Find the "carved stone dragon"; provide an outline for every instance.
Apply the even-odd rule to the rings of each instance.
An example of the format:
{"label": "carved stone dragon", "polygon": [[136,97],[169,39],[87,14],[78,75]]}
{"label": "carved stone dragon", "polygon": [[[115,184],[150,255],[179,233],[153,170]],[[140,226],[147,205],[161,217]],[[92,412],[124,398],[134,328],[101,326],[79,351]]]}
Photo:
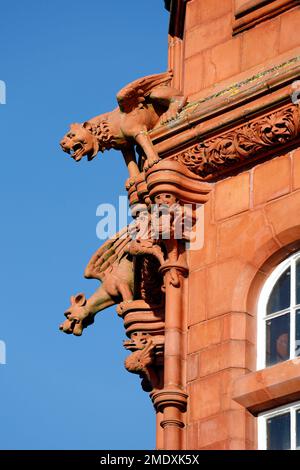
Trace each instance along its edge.
{"label": "carved stone dragon", "polygon": [[87,299],[85,295],[81,293],[71,297],[71,304],[65,313],[66,320],[59,326],[63,332],[80,336],[85,328],[94,322],[94,318],[97,313],[113,305],[119,304],[117,308],[118,314],[122,314],[124,306],[134,298],[134,264],[133,257],[138,256],[138,257],[149,256],[157,260],[159,266],[164,262],[164,256],[161,247],[152,240],[148,239],[143,240],[139,238],[139,222],[135,220],[132,224],[124,228],[113,237],[105,242],[94,254],[91,258],[85,270],[84,275],[86,278],[99,280],[102,284],[91,297]]}
{"label": "carved stone dragon", "polygon": [[80,161],[83,156],[87,156],[88,160],[92,160],[98,152],[114,148],[122,151],[129,172],[129,176],[133,178],[139,174],[139,170],[136,160],[134,145],[138,144],[142,149],[147,159],[146,166],[150,167],[160,159],[152,144],[148,131],[175,118],[182,109],[186,103],[185,97],[177,90],[167,85],[172,78],[172,72],[152,75],[137,80],[124,87],[117,95],[118,107],[111,112],[97,116],[81,124],[76,123],[71,125],[70,130],[60,142],[62,149],[69,154],[76,161]]}
{"label": "carved stone dragon", "polygon": [[131,240],[126,227],[102,245],[95,253],[90,260],[87,266],[84,274],[86,278],[97,279],[103,283],[90,298],[86,299],[85,295],[81,293],[71,297],[71,304],[65,313],[66,319],[59,327],[63,332],[80,336],[84,328],[93,323],[96,313],[120,302],[130,302],[133,298],[134,281],[133,270],[133,263],[132,256],[125,252],[126,247]]}

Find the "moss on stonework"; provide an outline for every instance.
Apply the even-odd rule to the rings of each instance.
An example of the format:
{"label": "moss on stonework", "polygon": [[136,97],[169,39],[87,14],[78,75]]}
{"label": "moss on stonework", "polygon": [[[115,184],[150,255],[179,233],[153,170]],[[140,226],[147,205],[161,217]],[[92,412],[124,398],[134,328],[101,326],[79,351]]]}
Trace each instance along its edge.
{"label": "moss on stonework", "polygon": [[270,69],[263,71],[252,76],[240,82],[234,84],[227,88],[207,97],[194,102],[188,104],[184,109],[182,113],[188,109],[193,107],[197,107],[199,105],[224,95],[228,93],[229,94],[234,95],[238,93],[242,87],[246,85],[256,81],[261,78],[267,75],[273,74],[273,75],[277,73],[283,69],[291,65],[300,61],[300,56],[297,56],[279,65],[275,66]]}
{"label": "moss on stonework", "polygon": [[212,100],[221,97],[225,95],[231,96],[238,95],[243,87],[250,84],[255,82],[264,77],[268,75],[276,76],[285,68],[287,68],[293,64],[300,62],[300,56],[297,56],[289,60],[273,67],[267,70],[264,70],[240,82],[235,83],[228,87],[216,93],[196,101],[187,104],[184,108],[179,114],[176,119],[167,123],[161,125],[159,128],[165,128],[170,130],[180,124],[182,119],[187,115],[191,116],[197,111],[199,106]]}

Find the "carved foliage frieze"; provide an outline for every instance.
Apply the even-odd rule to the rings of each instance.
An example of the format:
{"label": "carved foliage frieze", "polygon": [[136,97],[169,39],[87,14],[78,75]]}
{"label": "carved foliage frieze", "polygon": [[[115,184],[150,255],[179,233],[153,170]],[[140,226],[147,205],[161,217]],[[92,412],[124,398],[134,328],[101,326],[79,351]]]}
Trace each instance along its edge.
{"label": "carved foliage frieze", "polygon": [[218,136],[198,143],[192,147],[179,153],[172,158],[183,164],[193,173],[201,177],[205,177],[221,171],[225,168],[234,166],[235,164],[246,163],[253,157],[284,145],[296,138],[300,132],[300,118],[298,105],[291,105],[280,110],[254,120],[240,126],[230,131],[228,131]]}

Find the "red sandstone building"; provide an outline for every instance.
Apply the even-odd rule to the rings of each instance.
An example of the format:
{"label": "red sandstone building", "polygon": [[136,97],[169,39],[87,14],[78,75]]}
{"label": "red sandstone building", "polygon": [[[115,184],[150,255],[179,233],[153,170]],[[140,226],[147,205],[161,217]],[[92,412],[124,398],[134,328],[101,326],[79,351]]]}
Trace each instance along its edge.
{"label": "red sandstone building", "polygon": [[186,449],[295,449],[300,447],[300,296],[300,192],[299,111],[297,96],[300,60],[300,2],[291,0],[204,0],[171,1],[165,3],[171,11],[169,43],[169,63],[175,73],[175,83],[195,105],[195,116],[189,118],[168,138],[167,134],[157,145],[159,151],[178,155],[192,173],[211,185],[211,191],[205,206],[204,248],[189,254],[186,333],[187,337],[186,366],[186,388],[188,400],[182,447]]}
{"label": "red sandstone building", "polygon": [[[300,98],[300,0],[165,0],[165,6],[170,12],[169,49],[169,67],[173,72],[173,86],[182,91],[189,101],[177,118],[152,130],[149,134],[160,160],[148,168],[142,165],[131,176],[127,185],[130,204],[166,201],[172,197],[181,204],[201,204],[204,216],[202,220],[203,242],[197,249],[185,250],[181,242],[166,242],[164,254],[148,240],[142,251],[133,244],[128,252],[137,259],[133,267],[129,257],[125,261],[135,272],[135,293],[119,306],[118,314],[123,318],[128,340],[125,346],[132,352],[125,364],[127,369],[141,376],[144,390],[149,392],[157,415],[157,449],[300,449],[300,299],[300,114],[298,102]],[[108,245],[104,245],[88,265],[88,276],[103,280],[94,268]],[[82,294],[73,298],[70,311],[80,311],[88,301]],[[145,131],[135,133],[136,141],[152,151]],[[91,154],[97,149],[96,137],[85,133],[91,141]],[[71,315],[61,327],[66,331],[72,326]],[[126,259],[121,254],[116,247],[117,259]],[[118,263],[114,279],[121,275]],[[106,294],[111,284],[105,280]],[[68,139],[62,145],[68,150]]]}

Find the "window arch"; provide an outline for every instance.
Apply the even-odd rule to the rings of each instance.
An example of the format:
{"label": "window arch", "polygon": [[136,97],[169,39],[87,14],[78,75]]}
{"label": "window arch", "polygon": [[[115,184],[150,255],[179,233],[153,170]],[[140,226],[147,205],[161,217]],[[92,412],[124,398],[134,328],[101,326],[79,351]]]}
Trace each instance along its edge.
{"label": "window arch", "polygon": [[272,273],[266,282],[263,288],[259,299],[258,308],[258,327],[257,350],[257,367],[260,369],[271,366],[277,363],[300,356],[300,252],[298,252],[281,263]]}

